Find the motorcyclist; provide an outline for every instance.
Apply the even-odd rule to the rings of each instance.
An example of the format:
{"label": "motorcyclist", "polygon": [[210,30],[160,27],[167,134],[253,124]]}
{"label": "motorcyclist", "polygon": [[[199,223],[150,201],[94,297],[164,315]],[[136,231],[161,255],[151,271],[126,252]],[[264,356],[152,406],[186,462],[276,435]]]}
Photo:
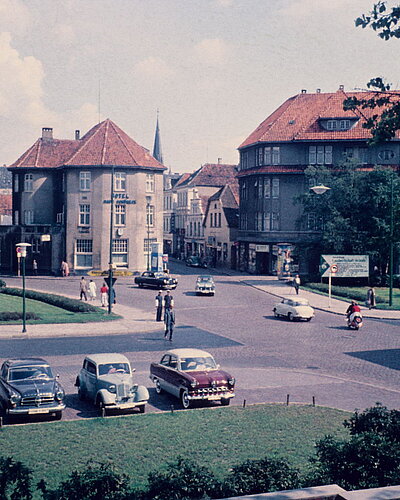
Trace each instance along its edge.
{"label": "motorcyclist", "polygon": [[346,312],[346,315],[349,321],[352,321],[354,317],[354,313],[361,313],[361,309],[359,305],[358,305],[356,301],[352,300],[352,301],[348,308]]}

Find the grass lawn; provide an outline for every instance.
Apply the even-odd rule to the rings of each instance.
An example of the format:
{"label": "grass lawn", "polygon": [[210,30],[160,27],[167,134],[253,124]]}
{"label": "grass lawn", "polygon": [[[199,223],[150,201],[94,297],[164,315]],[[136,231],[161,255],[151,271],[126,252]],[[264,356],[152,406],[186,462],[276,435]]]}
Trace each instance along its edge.
{"label": "grass lawn", "polygon": [[259,459],[267,456],[283,457],[302,470],[306,470],[309,456],[313,454],[315,441],[327,434],[345,438],[349,435],[341,423],[352,414],[343,411],[324,407],[272,405],[252,405],[245,408],[240,407],[196,409],[171,413],[159,413],[100,418],[67,422],[55,422],[21,425],[8,425],[0,429],[0,444],[1,454],[21,461],[33,470],[35,483],[43,477],[52,487],[64,479],[72,470],[84,467],[89,459],[114,462],[118,468],[128,474],[135,486],[145,486],[148,472],[159,469],[166,462],[175,460],[178,456],[187,457],[199,464],[209,467],[221,479],[231,466],[249,459]]}
{"label": "grass lawn", "polygon": [[[63,323],[80,323],[106,321],[121,318],[116,314],[108,315],[105,309],[98,308],[98,312],[92,312],[82,313],[72,312],[43,302],[30,299],[26,299],[26,312],[33,312],[41,318],[40,320],[27,320],[27,324]],[[0,294],[0,312],[22,312],[22,298],[10,295]],[[20,324],[22,320],[14,321],[0,321],[0,324]]]}

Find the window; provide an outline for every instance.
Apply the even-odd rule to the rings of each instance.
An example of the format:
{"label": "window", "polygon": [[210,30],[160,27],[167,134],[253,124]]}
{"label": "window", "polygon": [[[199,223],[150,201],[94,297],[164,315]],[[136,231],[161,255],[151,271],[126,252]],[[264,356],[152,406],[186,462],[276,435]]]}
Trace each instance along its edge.
{"label": "window", "polygon": [[280,164],[280,148],[279,146],[275,146],[273,147],[265,147],[264,150],[264,164],[267,165],[276,165]]}
{"label": "window", "polygon": [[276,199],[279,198],[279,193],[280,189],[279,184],[279,178],[273,178],[272,181],[272,198]]}
{"label": "window", "polygon": [[257,153],[258,160],[257,164],[258,166],[262,166],[263,164],[264,155],[263,148],[259,148]]}
{"label": "window", "polygon": [[76,239],[75,258],[75,268],[92,268],[92,240]]}
{"label": "window", "polygon": [[368,148],[366,147],[359,147],[358,150],[358,158],[360,163],[363,164],[367,164],[368,162]]}
{"label": "window", "polygon": [[32,210],[25,210],[24,213],[24,224],[33,224],[34,222],[34,211]]}
{"label": "window", "polygon": [[218,227],[221,227],[221,212],[219,212],[218,215]]}
{"label": "window", "polygon": [[14,215],[14,223],[15,225],[19,225],[19,211],[17,210],[15,210]]}
{"label": "window", "polygon": [[326,129],[329,130],[347,130],[349,129],[351,124],[349,119],[343,119],[341,120],[328,120],[326,123]]}
{"label": "window", "polygon": [[189,227],[189,236],[192,236],[193,232],[193,226],[192,222],[190,222]]}
{"label": "window", "polygon": [[151,251],[151,244],[153,243],[157,243],[157,238],[152,238],[148,239],[145,239],[144,242],[144,252],[147,253]]}
{"label": "window", "polygon": [[154,174],[146,174],[146,192],[154,193]]}
{"label": "window", "polygon": [[241,192],[241,196],[242,200],[247,200],[247,184],[245,180],[242,181]]}
{"label": "window", "polygon": [[265,147],[264,150],[264,164],[266,165],[270,165],[272,161],[271,150],[271,148],[269,147]]}
{"label": "window", "polygon": [[154,206],[152,205],[147,205],[146,208],[146,225],[149,227],[153,227],[154,225]]}
{"label": "window", "polygon": [[86,171],[82,171],[81,173],[80,171],[80,190],[83,191],[89,191],[91,186],[91,172]]}
{"label": "window", "polygon": [[395,154],[393,150],[384,150],[378,153],[378,157],[380,160],[387,161],[393,159],[395,156]]}
{"label": "window", "polygon": [[28,174],[30,173],[24,175],[24,191],[28,192],[32,192],[33,190],[33,174]]}
{"label": "window", "polygon": [[271,217],[271,230],[279,230],[279,214],[276,212],[272,212]]}
{"label": "window", "polygon": [[247,169],[248,167],[248,155],[247,150],[246,152],[242,152],[241,157],[241,163],[242,169]]}
{"label": "window", "polygon": [[56,214],[56,223],[59,224],[63,224],[64,219],[63,215],[64,216],[63,212],[61,212]]}
{"label": "window", "polygon": [[317,146],[309,146],[309,164],[320,164],[318,165],[327,164],[332,164],[332,146],[327,146],[319,145]]}
{"label": "window", "polygon": [[128,239],[114,239],[112,243],[112,259],[113,263],[117,266],[124,267],[128,265]]}
{"label": "window", "polygon": [[261,212],[256,212],[255,215],[255,230],[258,231],[262,231],[262,221],[263,217]]}
{"label": "window", "polygon": [[244,230],[248,228],[248,217],[247,213],[245,213],[240,215],[240,228]]}
{"label": "window", "polygon": [[14,177],[14,192],[19,192],[19,177],[17,173]]}
{"label": "window", "polygon": [[270,212],[264,212],[263,215],[263,230],[266,231],[270,231],[271,227],[271,216]]}
{"label": "window", "polygon": [[125,226],[126,222],[126,205],[122,204],[116,204],[115,207],[115,225],[118,226]]}
{"label": "window", "polygon": [[271,181],[270,178],[266,178],[265,176],[264,181],[264,198],[270,198],[271,185]]}
{"label": "window", "polygon": [[114,177],[114,190],[117,191],[126,191],[126,173],[122,172],[115,172]]}
{"label": "window", "polygon": [[349,160],[353,158],[354,156],[354,149],[351,147],[345,147],[343,151],[343,155],[345,160]]}
{"label": "window", "polygon": [[272,163],[273,165],[277,165],[280,164],[280,148],[278,147],[273,147],[272,150]]}
{"label": "window", "polygon": [[90,204],[80,204],[79,207],[79,226],[89,226],[90,224]]}

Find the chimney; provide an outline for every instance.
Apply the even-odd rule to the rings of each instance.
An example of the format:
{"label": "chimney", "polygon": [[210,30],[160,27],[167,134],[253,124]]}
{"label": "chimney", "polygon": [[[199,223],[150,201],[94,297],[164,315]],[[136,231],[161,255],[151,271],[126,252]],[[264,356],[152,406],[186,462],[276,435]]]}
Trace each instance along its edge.
{"label": "chimney", "polygon": [[79,140],[80,138],[80,130],[75,130],[75,140]]}
{"label": "chimney", "polygon": [[339,91],[344,91],[344,85],[339,85]]}
{"label": "chimney", "polygon": [[53,139],[53,128],[47,127],[43,127],[42,130],[42,139]]}
{"label": "chimney", "polygon": [[301,92],[302,94],[306,94],[307,92],[307,90],[306,89],[302,89]]}
{"label": "chimney", "polygon": [[219,165],[222,164],[222,159],[220,156],[218,159],[218,163]]}
{"label": "chimney", "polygon": [[321,89],[319,88],[317,88],[316,91],[316,93],[321,93]]}

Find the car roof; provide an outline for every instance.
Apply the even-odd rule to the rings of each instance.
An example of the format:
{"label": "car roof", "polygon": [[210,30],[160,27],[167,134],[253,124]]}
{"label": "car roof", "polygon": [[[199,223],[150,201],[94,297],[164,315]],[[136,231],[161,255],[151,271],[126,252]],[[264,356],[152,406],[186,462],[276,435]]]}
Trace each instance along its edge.
{"label": "car roof", "polygon": [[84,358],[96,363],[94,364],[113,363],[129,363],[129,361],[127,357],[121,354],[117,353],[101,353],[97,354],[94,354],[88,355]]}
{"label": "car roof", "polygon": [[199,275],[197,279],[202,279],[209,280],[214,278],[210,275]]}
{"label": "car roof", "polygon": [[303,303],[309,303],[309,301],[308,299],[304,297],[300,297],[293,295],[291,296],[283,296],[282,299],[286,300],[290,300],[294,302]]}
{"label": "car roof", "polygon": [[45,360],[41,358],[17,358],[13,359],[8,359],[7,362],[10,366],[15,367],[31,365],[48,365],[49,363]]}
{"label": "car roof", "polygon": [[179,357],[200,357],[211,356],[211,354],[205,351],[197,349],[186,348],[182,348],[180,349],[176,349],[170,350],[165,354],[170,354],[175,355]]}

